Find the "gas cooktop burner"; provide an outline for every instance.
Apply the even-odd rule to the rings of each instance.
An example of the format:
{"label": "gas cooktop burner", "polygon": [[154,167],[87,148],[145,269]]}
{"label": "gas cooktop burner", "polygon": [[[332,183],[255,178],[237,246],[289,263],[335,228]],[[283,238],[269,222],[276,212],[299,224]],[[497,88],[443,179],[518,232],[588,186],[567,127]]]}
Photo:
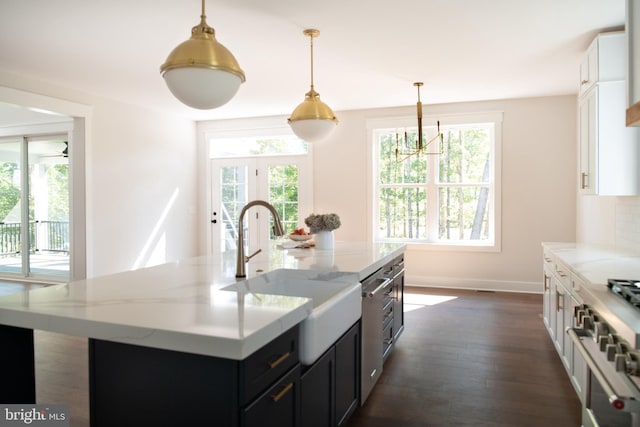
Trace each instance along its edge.
{"label": "gas cooktop burner", "polygon": [[640,310],[640,280],[614,279],[608,279],[608,287],[616,294],[622,297],[634,306]]}

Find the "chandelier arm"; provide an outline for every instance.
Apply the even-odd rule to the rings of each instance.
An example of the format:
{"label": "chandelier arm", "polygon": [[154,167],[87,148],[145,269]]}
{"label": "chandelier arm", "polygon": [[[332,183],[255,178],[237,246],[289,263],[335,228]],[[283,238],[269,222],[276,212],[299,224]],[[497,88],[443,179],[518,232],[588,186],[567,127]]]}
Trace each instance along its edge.
{"label": "chandelier arm", "polygon": [[414,153],[410,154],[405,157],[400,159],[396,159],[397,164],[398,163],[401,163],[415,155],[417,153]]}
{"label": "chandelier arm", "polygon": [[438,134],[432,138],[425,144],[425,148],[429,146],[432,143],[436,141],[436,140],[441,138],[441,134]]}

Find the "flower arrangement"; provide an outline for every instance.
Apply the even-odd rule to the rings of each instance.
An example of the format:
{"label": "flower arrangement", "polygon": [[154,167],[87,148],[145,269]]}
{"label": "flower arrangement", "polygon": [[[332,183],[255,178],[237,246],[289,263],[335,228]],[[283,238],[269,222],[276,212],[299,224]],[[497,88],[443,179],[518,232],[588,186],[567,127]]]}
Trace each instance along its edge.
{"label": "flower arrangement", "polygon": [[329,214],[312,214],[308,216],[305,220],[305,224],[309,227],[311,235],[321,231],[331,231],[339,228],[341,224],[339,216],[334,213]]}

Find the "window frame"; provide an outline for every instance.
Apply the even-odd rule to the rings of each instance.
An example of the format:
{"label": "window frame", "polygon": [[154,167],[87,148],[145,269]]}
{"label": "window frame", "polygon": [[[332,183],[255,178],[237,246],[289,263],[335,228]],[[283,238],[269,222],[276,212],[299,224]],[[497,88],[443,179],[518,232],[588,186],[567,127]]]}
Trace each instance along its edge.
{"label": "window frame", "polygon": [[[489,202],[489,240],[476,242],[468,240],[460,241],[445,241],[433,239],[378,238],[377,228],[380,213],[379,204],[380,185],[379,180],[379,146],[376,136],[376,131],[381,129],[398,128],[409,128],[418,126],[416,117],[405,116],[369,119],[366,121],[370,161],[368,162],[370,169],[369,209],[371,221],[369,225],[370,240],[378,243],[395,242],[406,243],[411,249],[424,250],[439,250],[497,252],[501,252],[501,172],[502,130],[503,112],[497,111],[439,115],[433,114],[423,116],[423,127],[433,127],[439,120],[441,126],[478,124],[483,123],[494,123],[493,144],[489,175],[489,187],[491,196]],[[443,183],[437,182],[438,165],[439,155],[427,155],[425,160],[429,162],[427,183],[423,187],[427,192],[428,200],[437,200],[439,188],[448,187],[464,187],[465,183]],[[427,218],[438,218],[438,203],[431,203],[427,205]],[[428,222],[430,236],[437,236],[438,219]]]}

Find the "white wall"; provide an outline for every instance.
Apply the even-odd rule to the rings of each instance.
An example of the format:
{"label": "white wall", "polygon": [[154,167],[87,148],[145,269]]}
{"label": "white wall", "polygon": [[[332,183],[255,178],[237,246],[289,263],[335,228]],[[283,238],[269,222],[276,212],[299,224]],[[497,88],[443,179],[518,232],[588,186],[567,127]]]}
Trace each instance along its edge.
{"label": "white wall", "polygon": [[105,102],[94,105],[92,157],[87,169],[91,175],[91,208],[89,222],[93,224],[88,233],[92,238],[91,257],[93,274],[97,275],[143,267],[197,255],[197,214],[198,206],[195,123],[136,107]]}
{"label": "white wall", "polygon": [[[407,280],[410,284],[535,292],[541,291],[541,241],[575,241],[576,223],[576,96],[553,97],[425,106],[423,114],[428,115],[498,111],[504,112],[502,147],[502,249],[499,253],[421,250],[417,247],[409,247],[406,259]],[[368,167],[369,142],[366,137],[366,120],[375,117],[415,115],[415,107],[391,109],[339,112],[340,125],[329,140],[314,145],[314,192],[316,209],[326,212],[338,212],[343,224],[336,232],[336,240],[367,240],[371,214],[366,197],[370,181]]]}
{"label": "white wall", "polygon": [[25,92],[25,103],[29,100],[28,92],[85,105],[91,110],[90,127],[87,131],[86,153],[87,271],[88,277],[123,271],[197,255],[197,226],[196,215],[198,207],[195,122],[148,109],[93,96],[24,77],[0,72],[0,85]]}

